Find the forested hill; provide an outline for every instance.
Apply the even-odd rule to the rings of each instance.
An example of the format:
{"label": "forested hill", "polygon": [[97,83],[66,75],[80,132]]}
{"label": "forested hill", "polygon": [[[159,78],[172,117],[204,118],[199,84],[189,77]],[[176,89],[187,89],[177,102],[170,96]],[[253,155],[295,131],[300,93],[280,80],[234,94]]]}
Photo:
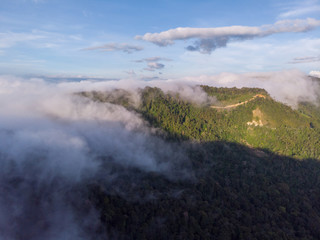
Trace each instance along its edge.
{"label": "forested hill", "polygon": [[240,105],[235,108],[223,110],[210,108],[211,105],[203,106],[199,106],[178,100],[177,98],[164,93],[159,89],[145,89],[142,94],[143,102],[141,109],[142,114],[150,121],[152,125],[158,126],[176,138],[189,139],[202,141],[223,141],[234,142],[257,148],[262,148],[279,154],[301,158],[320,158],[320,145],[319,138],[320,134],[319,109],[314,105],[306,103],[300,103],[300,109],[294,110],[290,107],[275,101],[263,89],[257,89],[215,88],[203,86],[203,89],[210,95],[216,96],[218,100],[217,104],[224,106],[248,100],[258,94],[262,95],[267,97],[255,98],[244,105]]}
{"label": "forested hill", "polygon": [[[165,94],[161,89],[148,87],[140,91],[142,101],[139,107],[133,103],[129,93],[122,90],[107,93],[95,92],[80,94],[96,101],[110,102],[124,106],[128,109],[139,113],[151,126],[161,129],[160,137],[186,151],[190,162],[185,171],[194,177],[188,179],[170,179],[159,173],[148,172],[122,167],[121,179],[112,186],[106,186],[102,180],[96,181],[89,186],[90,191],[89,199],[101,213],[101,220],[107,231],[106,236],[112,239],[320,239],[320,233],[320,153],[320,132],[319,107],[310,103],[301,103],[298,109],[294,109],[272,99],[264,89],[231,89],[202,86],[203,90],[215,97],[217,101],[200,104],[194,104],[181,99],[178,94]],[[232,109],[214,109],[212,105],[224,106],[249,101]],[[257,93],[266,97],[257,97],[250,101]]]}
{"label": "forested hill", "polygon": [[[169,138],[177,141],[186,140],[194,140],[202,142],[223,141],[237,143],[251,147],[264,149],[279,154],[299,158],[320,158],[320,108],[311,103],[300,103],[299,108],[295,109],[274,100],[269,95],[265,90],[256,88],[217,88],[205,86],[201,86],[209,96],[213,96],[218,100],[213,103],[208,103],[200,105],[191,103],[183,100],[176,94],[166,94],[158,88],[146,88],[141,91],[142,103],[138,106],[134,106],[130,101],[130,93],[120,90],[109,93],[102,93],[98,92],[82,94],[99,101],[106,101],[122,105],[130,109],[138,112],[153,126],[164,130],[167,134]],[[236,105],[248,101],[248,102],[233,108],[228,108],[224,109],[232,104]]]}

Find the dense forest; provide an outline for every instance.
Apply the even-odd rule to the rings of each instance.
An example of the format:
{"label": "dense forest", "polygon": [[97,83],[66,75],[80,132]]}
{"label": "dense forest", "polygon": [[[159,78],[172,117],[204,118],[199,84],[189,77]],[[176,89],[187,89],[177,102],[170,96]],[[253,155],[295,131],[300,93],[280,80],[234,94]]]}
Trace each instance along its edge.
{"label": "dense forest", "polygon": [[[218,107],[248,101],[247,103],[230,109],[214,109],[211,104],[196,105],[181,99],[178,94],[165,93],[159,88],[147,88],[140,90],[141,102],[138,106],[130,100],[130,93],[122,90],[107,93],[97,92],[84,92],[80,94],[94,100],[119,104],[139,114],[152,126],[161,130],[158,135],[186,152],[188,159],[185,166],[177,165],[177,168],[183,168],[187,177],[169,177],[157,172],[144,172],[134,168],[112,165],[122,174],[113,185],[105,184],[103,177],[89,184],[87,198],[99,210],[104,236],[113,239],[320,239],[320,115],[319,107],[310,103],[301,103],[296,110],[272,99],[265,90],[254,88],[217,88],[201,86],[208,95],[216,97]],[[258,94],[265,96],[252,99]]]}

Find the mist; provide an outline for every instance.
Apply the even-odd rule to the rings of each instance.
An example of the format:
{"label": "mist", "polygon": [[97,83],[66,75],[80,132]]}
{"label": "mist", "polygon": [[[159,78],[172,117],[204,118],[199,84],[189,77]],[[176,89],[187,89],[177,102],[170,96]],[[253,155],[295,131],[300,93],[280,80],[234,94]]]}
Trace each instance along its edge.
{"label": "mist", "polygon": [[141,100],[137,90],[147,86],[160,88],[164,93],[168,93],[173,95],[177,95],[184,100],[198,105],[213,104],[217,103],[216,97],[209,96],[201,89],[200,85],[206,85],[214,87],[235,87],[239,88],[246,87],[255,87],[265,89],[273,99],[296,109],[299,103],[304,101],[318,104],[319,94],[319,82],[315,81],[303,72],[295,69],[274,72],[264,72],[236,73],[226,72],[215,75],[188,76],[177,78],[161,79],[149,81],[145,81],[138,79],[123,79],[118,81],[98,82],[87,81],[62,83],[58,86],[70,90],[72,89],[80,91],[84,89],[89,90],[102,90],[123,89],[131,93],[133,103],[138,106]]}
{"label": "mist", "polygon": [[[121,168],[129,175],[132,168],[144,172],[154,172],[172,180],[185,177],[181,163],[187,161],[186,156],[182,148],[174,145],[169,145],[155,134],[158,130],[151,127],[137,114],[129,111],[123,107],[109,103],[99,103],[75,94],[80,89],[95,89],[89,87],[90,83],[52,84],[48,83],[41,79],[24,79],[6,76],[1,76],[0,81],[0,159],[1,163],[0,178],[0,239],[99,239],[101,232],[109,230],[100,227],[99,216],[91,202],[87,199],[85,186],[96,179],[103,179],[106,184],[116,184],[121,175]],[[109,164],[120,166],[120,170],[108,169]]]}
{"label": "mist", "polygon": [[229,73],[222,73],[218,75],[206,75],[191,77],[185,77],[180,79],[181,82],[186,82],[189,84],[207,85],[217,87],[235,87],[239,88],[246,87],[253,87],[265,89],[270,95],[274,99],[293,108],[297,108],[300,101],[301,102],[310,102],[317,105],[319,101],[319,93],[320,87],[319,82],[315,81],[304,73],[298,70],[284,70],[286,71],[272,72],[245,73],[241,74]]}
{"label": "mist", "polygon": [[0,160],[1,164],[0,175],[0,239],[98,239],[107,230],[100,225],[99,215],[87,196],[87,185],[97,180],[103,181],[105,185],[113,188],[124,197],[128,198],[125,191],[116,185],[124,174],[129,175],[134,180],[137,176],[137,170],[146,173],[156,173],[172,181],[190,179],[193,175],[189,167],[189,160],[183,146],[165,141],[162,137],[165,133],[148,125],[140,115],[121,106],[106,102],[97,102],[75,93],[95,91],[122,94],[129,92],[128,97],[133,106],[139,106],[141,102],[139,90],[147,86],[161,88],[164,92],[195,104],[214,104],[216,99],[207,95],[199,85],[206,85],[218,87],[258,87],[266,89],[273,98],[292,107],[296,107],[300,101],[317,102],[319,85],[303,73],[295,70],[267,73],[250,73],[242,74],[224,73],[214,76],[187,77],[176,79],[153,80],[148,82],[137,79],[125,79],[117,81],[89,81],[52,83],[39,78],[26,79],[9,76],[0,76]]}

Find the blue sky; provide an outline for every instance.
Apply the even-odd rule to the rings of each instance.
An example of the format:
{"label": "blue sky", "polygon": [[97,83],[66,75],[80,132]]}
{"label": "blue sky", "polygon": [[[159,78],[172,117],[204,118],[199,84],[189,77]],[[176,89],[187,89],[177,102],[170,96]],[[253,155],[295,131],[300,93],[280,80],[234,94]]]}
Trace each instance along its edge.
{"label": "blue sky", "polygon": [[246,0],[240,1],[223,0],[213,1],[200,0],[196,1],[181,0],[139,1],[120,0],[116,1],[98,0],[1,0],[0,7],[0,74],[73,77],[78,76],[117,78],[137,77],[142,78],[160,77],[164,78],[217,74],[223,72],[232,72],[236,73],[276,71],[295,68],[305,72],[320,69],[320,0],[280,1],[269,0],[261,1]]}

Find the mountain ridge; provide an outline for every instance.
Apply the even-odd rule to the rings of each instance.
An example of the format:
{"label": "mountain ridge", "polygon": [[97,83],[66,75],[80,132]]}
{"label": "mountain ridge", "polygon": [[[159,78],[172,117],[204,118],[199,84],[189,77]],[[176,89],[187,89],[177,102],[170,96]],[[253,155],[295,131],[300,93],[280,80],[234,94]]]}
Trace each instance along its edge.
{"label": "mountain ridge", "polygon": [[[243,100],[247,102],[236,107],[224,110],[211,108],[211,102],[198,105],[179,98],[179,94],[165,93],[161,89],[148,87],[139,91],[141,98],[140,104],[136,106],[130,98],[130,93],[125,91],[117,91],[121,94],[95,92],[79,94],[100,102],[109,102],[123,106],[137,113],[153,127],[162,131],[154,133],[175,146],[185,150],[190,164],[183,171],[192,177],[188,179],[170,178],[156,172],[147,172],[121,167],[121,179],[117,180],[110,186],[105,184],[105,180],[101,179],[90,185],[89,200],[100,212],[101,221],[108,230],[107,237],[114,239],[261,239],[315,239],[320,237],[319,225],[320,221],[320,195],[319,128],[318,107],[303,102],[301,108],[295,109],[274,100],[262,89],[220,89],[203,86],[204,91],[213,97],[216,92],[218,101],[224,103]],[[263,92],[267,98],[257,97],[249,101],[252,97]],[[264,124],[247,125],[250,121]],[[176,165],[178,169],[187,164],[182,162],[182,166]],[[232,91],[235,95],[229,96]]]}
{"label": "mountain ridge", "polygon": [[255,88],[218,88],[206,86],[200,86],[209,96],[213,96],[217,98],[218,104],[223,105],[214,107],[209,103],[198,105],[179,98],[179,94],[165,93],[160,88],[152,88],[148,87],[140,90],[141,101],[139,106],[133,104],[130,99],[130,92],[117,90],[117,94],[96,92],[94,93],[80,93],[97,101],[108,101],[114,104],[119,104],[129,109],[138,113],[154,127],[160,128],[167,134],[168,138],[176,140],[217,141],[221,140],[241,143],[245,142],[254,147],[260,148],[264,148],[277,153],[300,158],[320,158],[320,147],[318,139],[320,136],[320,112],[319,108],[311,104],[301,103],[299,109],[294,109],[271,98],[269,94],[263,89]]}

